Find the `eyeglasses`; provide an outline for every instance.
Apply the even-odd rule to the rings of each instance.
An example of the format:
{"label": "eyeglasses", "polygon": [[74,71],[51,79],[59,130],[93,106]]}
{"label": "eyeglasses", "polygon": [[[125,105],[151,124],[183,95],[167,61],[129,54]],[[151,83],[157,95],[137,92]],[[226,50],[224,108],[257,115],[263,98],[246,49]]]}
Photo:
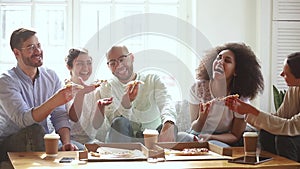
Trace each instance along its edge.
{"label": "eyeglasses", "polygon": [[118,58],[116,59],[112,59],[107,62],[107,65],[110,67],[114,67],[126,60],[127,56],[128,56],[132,53],[129,53],[125,55],[122,55]]}
{"label": "eyeglasses", "polygon": [[27,47],[19,48],[23,50],[25,49],[30,53],[32,53],[37,49],[41,50],[41,45],[39,42],[37,45],[33,44],[29,45]]}

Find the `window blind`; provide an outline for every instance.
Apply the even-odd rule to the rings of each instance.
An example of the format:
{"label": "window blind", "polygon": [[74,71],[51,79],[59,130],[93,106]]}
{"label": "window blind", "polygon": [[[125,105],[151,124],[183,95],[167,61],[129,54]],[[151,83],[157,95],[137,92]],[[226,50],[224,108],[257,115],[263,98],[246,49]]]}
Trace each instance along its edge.
{"label": "window blind", "polygon": [[272,78],[272,83],[282,90],[287,88],[286,84],[284,80],[280,75],[283,67],[283,62],[287,55],[293,52],[300,51],[300,0],[273,0],[273,9],[272,32]]}
{"label": "window blind", "polygon": [[299,21],[300,19],[300,1],[298,0],[273,0],[273,20],[278,20],[276,21],[284,20],[288,20]]}

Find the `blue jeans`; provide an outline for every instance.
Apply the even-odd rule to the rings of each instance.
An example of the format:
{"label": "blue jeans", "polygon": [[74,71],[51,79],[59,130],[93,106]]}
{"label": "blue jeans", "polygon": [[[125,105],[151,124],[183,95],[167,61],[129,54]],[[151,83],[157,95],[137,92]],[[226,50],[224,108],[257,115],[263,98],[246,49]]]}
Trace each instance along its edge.
{"label": "blue jeans", "polygon": [[288,136],[278,135],[274,135],[264,130],[261,130],[259,136],[259,141],[261,145],[261,149],[272,153],[275,154],[288,158],[295,161],[300,162],[300,136]]}
{"label": "blue jeans", "polygon": [[[141,130],[136,132],[135,135],[132,126],[133,125],[137,125],[137,123],[133,122],[122,116],[118,116],[113,119],[111,126],[111,128],[109,129],[107,142],[115,142],[119,143],[126,142],[139,142],[144,143],[143,134]],[[175,124],[175,128],[174,130],[175,136],[177,136],[178,130],[177,126]],[[162,128],[162,124],[155,129],[159,132],[159,134]]]}
{"label": "blue jeans", "polygon": [[[126,142],[134,142],[134,138],[135,140],[136,138],[134,135],[133,129],[131,123],[130,125],[130,121],[126,118],[122,116],[117,116],[119,117],[115,117],[112,122],[111,127],[108,132],[108,142],[115,142],[119,143]],[[139,140],[140,143],[143,140]]]}

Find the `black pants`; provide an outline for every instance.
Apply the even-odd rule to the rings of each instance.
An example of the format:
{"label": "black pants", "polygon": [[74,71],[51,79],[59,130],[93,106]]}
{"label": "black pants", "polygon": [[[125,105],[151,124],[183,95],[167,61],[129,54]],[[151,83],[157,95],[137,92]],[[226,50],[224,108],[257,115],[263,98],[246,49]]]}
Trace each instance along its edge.
{"label": "black pants", "polygon": [[300,136],[290,136],[274,135],[264,130],[261,130],[259,136],[259,140],[261,147],[261,149],[290,159],[295,161],[300,162]]}
{"label": "black pants", "polygon": [[45,132],[43,127],[37,124],[32,125],[22,129],[18,132],[6,138],[0,145],[0,161],[8,161],[9,159],[7,153],[8,152],[12,152],[33,151],[44,151],[44,141],[43,139]]}
{"label": "black pants", "polygon": [[[118,116],[117,118],[116,116],[112,122],[110,130],[109,128],[108,138],[108,142],[115,142],[119,143],[124,142],[139,142],[144,143],[143,135],[143,131],[137,131],[134,135],[133,127],[131,126],[140,124],[133,122],[122,116]],[[176,137],[178,132],[178,127],[175,125],[174,133]],[[159,132],[159,134],[162,128],[162,124],[155,129]]]}

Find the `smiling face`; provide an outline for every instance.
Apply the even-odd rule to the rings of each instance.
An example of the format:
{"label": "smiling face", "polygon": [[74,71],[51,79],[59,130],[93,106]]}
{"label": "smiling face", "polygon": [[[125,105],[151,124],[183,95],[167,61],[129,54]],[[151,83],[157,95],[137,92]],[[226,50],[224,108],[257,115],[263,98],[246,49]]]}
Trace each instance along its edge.
{"label": "smiling face", "polygon": [[78,78],[81,77],[83,81],[89,80],[88,79],[92,73],[92,60],[90,56],[86,53],[80,53],[77,58],[76,57],[73,61],[73,67],[68,69],[71,71],[71,78],[73,82],[78,83],[80,83],[79,82]]}
{"label": "smiling face", "polygon": [[216,58],[213,63],[213,79],[226,79],[227,83],[232,79],[235,74],[235,69],[236,65],[235,56],[233,52],[229,50],[224,50],[220,52]]}
{"label": "smiling face", "polygon": [[[131,54],[122,47],[114,47],[108,52],[107,59],[108,66],[114,76],[115,76],[123,83],[127,83],[132,80],[133,72],[133,55]],[[109,64],[113,62],[116,64]]]}
{"label": "smiling face", "polygon": [[32,36],[25,41],[23,43],[20,49],[14,49],[14,52],[20,66],[20,67],[25,68],[33,67],[34,68],[42,66],[43,62],[43,50],[41,49],[41,45],[38,40],[37,36],[33,35],[35,36]]}

